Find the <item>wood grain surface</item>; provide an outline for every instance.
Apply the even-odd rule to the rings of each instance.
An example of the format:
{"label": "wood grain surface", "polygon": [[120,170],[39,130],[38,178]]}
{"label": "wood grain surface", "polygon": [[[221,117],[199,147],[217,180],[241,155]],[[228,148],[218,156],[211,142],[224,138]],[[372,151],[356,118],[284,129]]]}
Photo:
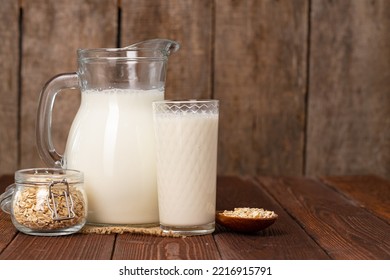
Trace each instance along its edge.
{"label": "wood grain surface", "polygon": [[[55,75],[66,72],[75,72],[77,68],[77,62],[76,49],[82,48],[115,47],[116,42],[117,10],[117,0],[82,0],[56,1],[56,0],[23,1],[23,43],[22,54],[23,58],[22,71],[21,137],[21,168],[42,166],[43,162],[39,158],[36,148],[35,139],[35,125],[38,102],[40,92],[45,83]],[[63,153],[70,126],[79,105],[80,96],[77,90],[61,92],[56,100],[54,107],[53,124],[53,138],[54,144],[60,153]]]}
{"label": "wood grain surface", "polygon": [[122,19],[121,24],[121,44],[124,46],[148,39],[157,38],[164,38],[174,40],[181,44],[181,48],[177,53],[173,54],[169,58],[165,93],[167,99],[207,99],[212,97],[212,75],[213,77],[212,61],[213,1],[205,0],[166,0],[162,1],[148,0],[143,1],[133,0],[121,0]]}
{"label": "wood grain surface", "polygon": [[252,174],[264,173],[269,175],[276,174],[302,174],[303,158],[305,107],[308,6],[307,1],[236,1],[216,0],[214,91],[214,97],[221,100],[220,115],[219,172],[223,174]]}
{"label": "wood grain surface", "polygon": [[95,259],[98,260],[106,260],[111,258],[114,243],[115,239],[115,235],[87,235],[79,234],[70,236],[54,237],[31,236],[23,234],[18,234],[13,241],[0,255],[0,259],[25,260],[66,260],[70,259],[87,260]]}
{"label": "wood grain surface", "polygon": [[390,223],[390,186],[389,181],[377,176],[354,176],[353,179],[349,176],[337,176],[333,177],[325,177],[321,178],[322,181],[344,194],[350,198],[355,200],[358,204],[386,220]]}
{"label": "wood grain surface", "polygon": [[1,44],[0,51],[0,174],[11,173],[17,169],[19,153],[18,149],[19,141],[19,77],[19,6],[17,1],[11,0],[5,0],[1,2],[0,15],[0,40]]}
{"label": "wood grain surface", "polygon": [[[388,260],[390,255],[390,220],[375,212],[371,203],[372,195],[361,196],[358,202],[356,196],[345,193],[345,184],[348,188],[374,185],[389,186],[390,182],[373,176],[349,176],[324,178],[326,185],[319,180],[300,177],[274,177],[244,178],[223,176],[218,178],[217,199],[217,210],[231,210],[235,207],[256,207],[274,211],[279,215],[278,220],[270,227],[255,234],[242,234],[233,232],[217,224],[214,234],[201,236],[181,238],[148,236],[136,234],[113,234],[109,235],[89,234],[76,234],[59,237],[36,237],[17,232],[8,214],[0,212],[0,259],[89,259],[146,260],[150,259],[173,260],[185,259],[189,260],[216,259],[232,260],[265,259],[296,259],[300,260],[333,259],[343,260],[348,259],[379,259]],[[5,187],[13,181],[12,175],[0,177],[0,192],[4,191]],[[386,187],[378,187],[376,196],[389,197],[390,190]],[[387,208],[386,200],[378,200],[377,203]]]}
{"label": "wood grain surface", "polygon": [[[390,248],[389,221],[384,221],[362,208],[353,200],[349,200],[344,196],[330,188],[321,184],[317,181],[304,178],[282,178],[260,177],[259,181],[262,187],[266,189],[284,208],[326,252],[333,259],[387,259],[390,255]],[[384,192],[388,195],[388,191]]]}
{"label": "wood grain surface", "polygon": [[184,259],[199,260],[220,259],[219,252],[212,235],[202,236],[197,236],[186,238],[155,237],[151,236],[137,235],[133,236],[129,235],[118,235],[115,245],[115,250],[113,255],[113,259],[145,260],[151,259],[168,260],[179,260]]}
{"label": "wood grain surface", "polygon": [[[390,180],[390,35],[387,31],[390,24],[390,2],[385,0],[356,1],[300,0],[293,1],[223,0],[47,0],[22,1],[18,0],[2,0],[0,12],[0,37],[2,44],[0,53],[0,174],[11,173],[18,169],[43,165],[36,150],[35,123],[39,92],[45,83],[56,74],[76,71],[76,48],[125,46],[139,41],[158,37],[176,40],[181,44],[181,49],[169,58],[166,88],[166,99],[215,98],[220,100],[220,121],[218,173],[222,175],[341,175],[374,174]],[[59,152],[63,152],[70,125],[79,105],[78,91],[65,91],[58,96],[54,106],[53,133],[54,143]]]}
{"label": "wood grain surface", "polygon": [[14,226],[12,224],[9,215],[5,213],[0,210],[0,252],[2,252],[16,236],[18,232]]}
{"label": "wood grain surface", "polygon": [[306,175],[346,175],[371,173],[390,178],[390,42],[390,34],[388,30],[390,23],[390,2],[385,0],[376,1],[312,1],[311,16],[310,64],[307,145]]}
{"label": "wood grain surface", "polygon": [[274,211],[278,214],[278,219],[271,227],[255,234],[240,234],[232,232],[221,227],[219,232],[215,235],[215,239],[221,251],[221,255],[222,259],[319,259],[328,259],[329,257],[322,248],[315,243],[311,237],[306,234],[304,229],[282,208],[285,208],[276,201],[253,181],[229,177],[223,177],[218,181],[217,210],[232,210],[236,207],[249,207],[262,208]]}

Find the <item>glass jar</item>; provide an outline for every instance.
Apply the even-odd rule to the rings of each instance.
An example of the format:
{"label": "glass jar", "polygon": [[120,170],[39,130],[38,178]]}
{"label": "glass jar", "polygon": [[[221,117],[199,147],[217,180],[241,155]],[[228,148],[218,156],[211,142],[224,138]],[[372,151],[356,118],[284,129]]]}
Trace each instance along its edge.
{"label": "glass jar", "polygon": [[15,227],[21,232],[32,235],[50,236],[65,235],[74,233],[78,231],[85,225],[87,216],[87,200],[83,185],[83,173],[79,171],[74,170],[54,168],[36,168],[20,170],[15,172],[15,183],[9,186],[6,190],[0,197],[0,205],[2,210],[11,215],[11,219]]}

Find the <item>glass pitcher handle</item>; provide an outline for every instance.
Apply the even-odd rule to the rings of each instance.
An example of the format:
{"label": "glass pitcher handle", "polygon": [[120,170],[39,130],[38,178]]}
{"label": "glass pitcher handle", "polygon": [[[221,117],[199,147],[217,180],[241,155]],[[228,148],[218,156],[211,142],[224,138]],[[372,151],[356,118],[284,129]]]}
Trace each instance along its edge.
{"label": "glass pitcher handle", "polygon": [[62,90],[79,88],[79,81],[77,73],[66,73],[57,75],[47,82],[41,91],[37,115],[36,134],[37,146],[38,152],[41,158],[48,166],[63,167],[63,156],[56,151],[52,140],[51,128],[52,120],[52,112],[56,95]]}

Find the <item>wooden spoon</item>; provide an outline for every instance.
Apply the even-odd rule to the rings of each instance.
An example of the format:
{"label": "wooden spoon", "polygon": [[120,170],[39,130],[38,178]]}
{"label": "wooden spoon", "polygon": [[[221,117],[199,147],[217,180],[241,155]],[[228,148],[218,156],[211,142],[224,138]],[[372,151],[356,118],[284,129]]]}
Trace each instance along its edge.
{"label": "wooden spoon", "polygon": [[264,229],[270,226],[275,222],[279,215],[274,214],[270,217],[258,217],[254,218],[248,217],[242,217],[227,215],[224,214],[224,211],[217,211],[216,216],[216,222],[219,224],[236,232],[247,233],[254,233]]}

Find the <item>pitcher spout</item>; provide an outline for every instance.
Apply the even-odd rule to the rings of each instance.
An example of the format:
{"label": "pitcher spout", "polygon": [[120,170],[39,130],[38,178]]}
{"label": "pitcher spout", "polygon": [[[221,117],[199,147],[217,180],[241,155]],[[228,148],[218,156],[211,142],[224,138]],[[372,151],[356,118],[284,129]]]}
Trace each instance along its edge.
{"label": "pitcher spout", "polygon": [[129,50],[138,49],[152,49],[161,51],[161,53],[165,56],[169,56],[170,54],[175,52],[179,50],[180,46],[181,45],[177,42],[172,40],[166,39],[151,39],[143,41],[142,41],[128,46],[123,49]]}

